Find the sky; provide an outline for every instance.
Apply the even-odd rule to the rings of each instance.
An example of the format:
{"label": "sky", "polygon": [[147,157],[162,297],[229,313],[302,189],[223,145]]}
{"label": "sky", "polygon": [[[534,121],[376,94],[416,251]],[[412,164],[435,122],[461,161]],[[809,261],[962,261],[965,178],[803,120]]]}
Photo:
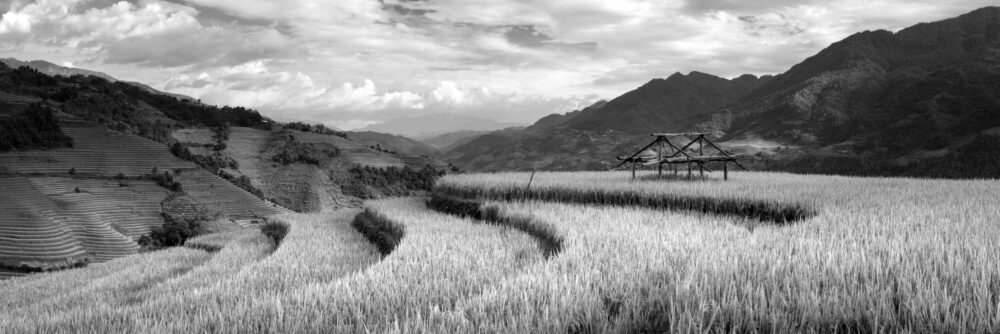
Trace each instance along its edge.
{"label": "sky", "polygon": [[745,74],[777,74],[839,40],[859,31],[882,29],[895,31],[912,25],[956,16],[995,3],[982,0],[799,0],[533,0],[93,0],[0,0],[0,56],[28,60],[42,59],[61,65],[101,71],[120,79],[145,83],[158,89],[195,97],[208,104],[247,106],[279,121],[307,121],[349,130],[392,119],[442,113],[460,113],[526,125],[549,113],[563,113],[623,94],[655,78],[697,71],[730,78]]}

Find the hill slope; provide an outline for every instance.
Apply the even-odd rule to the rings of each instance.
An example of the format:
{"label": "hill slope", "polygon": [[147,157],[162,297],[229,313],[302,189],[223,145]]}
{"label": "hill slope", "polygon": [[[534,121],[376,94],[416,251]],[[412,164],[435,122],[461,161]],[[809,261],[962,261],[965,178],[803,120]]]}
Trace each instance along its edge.
{"label": "hill slope", "polygon": [[199,222],[201,231],[239,229],[258,218],[288,212],[274,202],[301,211],[359,205],[360,199],[342,193],[341,186],[356,183],[350,171],[357,166],[382,167],[434,167],[444,169],[448,165],[432,158],[380,152],[340,136],[336,131],[303,132],[275,123],[248,108],[208,106],[183,97],[162,94],[144,86],[121,82],[81,70],[70,72],[45,62],[31,62],[13,69],[0,62],[0,189],[4,198],[0,209],[0,270],[4,277],[31,271],[58,269],[135,254],[142,238],[162,229],[167,222]]}

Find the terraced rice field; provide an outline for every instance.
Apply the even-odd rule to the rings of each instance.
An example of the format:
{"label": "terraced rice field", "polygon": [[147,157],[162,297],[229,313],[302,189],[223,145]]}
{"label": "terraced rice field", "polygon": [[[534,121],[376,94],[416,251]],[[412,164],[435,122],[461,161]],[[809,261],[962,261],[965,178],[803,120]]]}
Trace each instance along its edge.
{"label": "terraced rice field", "polygon": [[71,123],[63,125],[64,132],[74,138],[74,147],[41,151],[9,152],[0,153],[0,164],[11,172],[22,173],[65,174],[73,167],[80,174],[91,174],[113,176],[122,173],[127,176],[137,176],[149,173],[154,166],[162,170],[196,168],[194,164],[179,159],[170,154],[166,146],[148,139],[133,135],[114,131],[93,125],[88,125],[81,123]]}
{"label": "terraced rice field", "polygon": [[[291,232],[273,253],[251,234],[232,234],[217,258],[232,246],[231,255],[194,264],[188,259],[159,265],[168,268],[178,262],[179,274],[163,279],[126,273],[122,281],[141,289],[91,289],[63,300],[31,287],[31,276],[0,282],[0,293],[11,297],[9,317],[0,317],[0,328],[18,332],[71,332],[83,328],[97,332],[452,332],[514,333],[759,332],[997,332],[1000,328],[1000,230],[997,225],[1000,180],[959,181],[837,177],[735,172],[729,181],[630,181],[628,173],[539,173],[527,189],[528,174],[450,175],[439,182],[433,210],[416,198],[369,201],[364,212],[344,210],[327,215],[282,215]],[[94,277],[85,270],[40,275],[61,282]],[[80,306],[85,297],[108,302]],[[350,227],[352,219],[369,240]],[[459,212],[485,220],[456,217]],[[34,317],[57,319],[40,324]],[[206,236],[201,242],[222,243]]]}
{"label": "terraced rice field", "polygon": [[119,182],[114,180],[82,179],[46,177],[28,179],[38,190],[57,203],[82,210],[82,214],[74,217],[80,220],[91,220],[107,223],[114,230],[136,241],[141,236],[147,234],[163,225],[164,221],[161,215],[161,203],[170,192],[150,181],[127,180],[127,187],[119,187]]}
{"label": "terraced rice field", "polygon": [[70,222],[60,214],[60,209],[47,197],[36,189],[26,178],[2,177],[0,183],[0,213],[0,254],[0,266],[17,267],[23,265],[46,268],[71,266],[84,260],[87,254],[83,244],[73,233],[64,227]]}
{"label": "terraced rice field", "polygon": [[181,172],[175,175],[175,180],[181,182],[187,195],[197,203],[209,210],[220,214],[224,216],[241,218],[256,217],[263,217],[288,211],[275,205],[262,201],[253,195],[227,181],[204,170],[196,169]]}
{"label": "terraced rice field", "polygon": [[[267,154],[268,146],[278,137],[282,136],[282,132],[263,131],[251,128],[235,127],[230,131],[227,147],[222,153],[227,156],[233,158],[239,165],[239,173],[250,178],[253,185],[264,192],[268,197],[292,209],[300,211],[313,211],[319,208],[321,203],[320,196],[324,189],[339,189],[328,179],[326,171],[318,166],[306,164],[297,164],[283,165],[270,160],[271,155]],[[329,206],[330,201],[323,202]]]}
{"label": "terraced rice field", "polygon": [[[6,267],[4,277],[29,270],[42,270],[64,268],[86,262],[100,262],[135,254],[139,248],[135,240],[163,225],[162,205],[170,192],[150,181],[136,180],[136,176],[150,173],[155,168],[182,174],[178,179],[189,196],[182,201],[218,213],[225,218],[241,219],[266,216],[286,211],[261,200],[228,182],[172,155],[164,145],[137,136],[112,131],[90,124],[68,121],[63,126],[65,132],[75,139],[75,148],[44,151],[10,152],[0,153],[0,226],[0,267]],[[126,175],[126,180],[111,179],[119,173]],[[75,169],[75,176],[69,173],[70,169]]]}

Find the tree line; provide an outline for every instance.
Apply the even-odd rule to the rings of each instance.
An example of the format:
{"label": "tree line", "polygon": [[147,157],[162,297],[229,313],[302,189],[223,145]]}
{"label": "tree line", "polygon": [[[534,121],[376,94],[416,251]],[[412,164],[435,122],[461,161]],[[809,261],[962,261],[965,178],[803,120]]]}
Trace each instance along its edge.
{"label": "tree line", "polygon": [[0,116],[0,151],[39,149],[48,149],[66,147],[73,147],[73,139],[64,133],[59,125],[52,108],[39,103],[32,103],[25,110],[5,117]]}

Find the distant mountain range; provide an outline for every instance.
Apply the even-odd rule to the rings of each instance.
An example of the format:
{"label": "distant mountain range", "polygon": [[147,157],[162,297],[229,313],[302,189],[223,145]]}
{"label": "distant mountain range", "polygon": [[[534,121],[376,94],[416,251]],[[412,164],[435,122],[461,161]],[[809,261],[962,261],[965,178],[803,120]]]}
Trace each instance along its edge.
{"label": "distant mountain range", "polygon": [[[755,168],[813,172],[874,175],[978,176],[967,164],[996,165],[998,158],[982,154],[1000,146],[996,128],[1000,126],[1000,7],[988,7],[954,18],[932,23],[922,23],[895,33],[882,30],[857,33],[830,46],[779,75],[759,77],[745,75],[730,80],[703,73],[675,74],[665,79],[655,79],[626,94],[579,111],[545,117],[525,129],[488,133],[447,151],[446,159],[466,170],[548,169],[555,170],[610,168],[616,156],[629,153],[650,140],[649,132],[705,131],[739,153],[747,154]],[[992,174],[1000,176],[1000,167]]]}
{"label": "distant mountain range", "polygon": [[388,133],[402,135],[414,139],[424,139],[452,132],[465,131],[491,131],[515,126],[519,124],[500,122],[481,117],[468,115],[440,113],[413,117],[399,118],[365,127],[355,131],[364,131]]}

